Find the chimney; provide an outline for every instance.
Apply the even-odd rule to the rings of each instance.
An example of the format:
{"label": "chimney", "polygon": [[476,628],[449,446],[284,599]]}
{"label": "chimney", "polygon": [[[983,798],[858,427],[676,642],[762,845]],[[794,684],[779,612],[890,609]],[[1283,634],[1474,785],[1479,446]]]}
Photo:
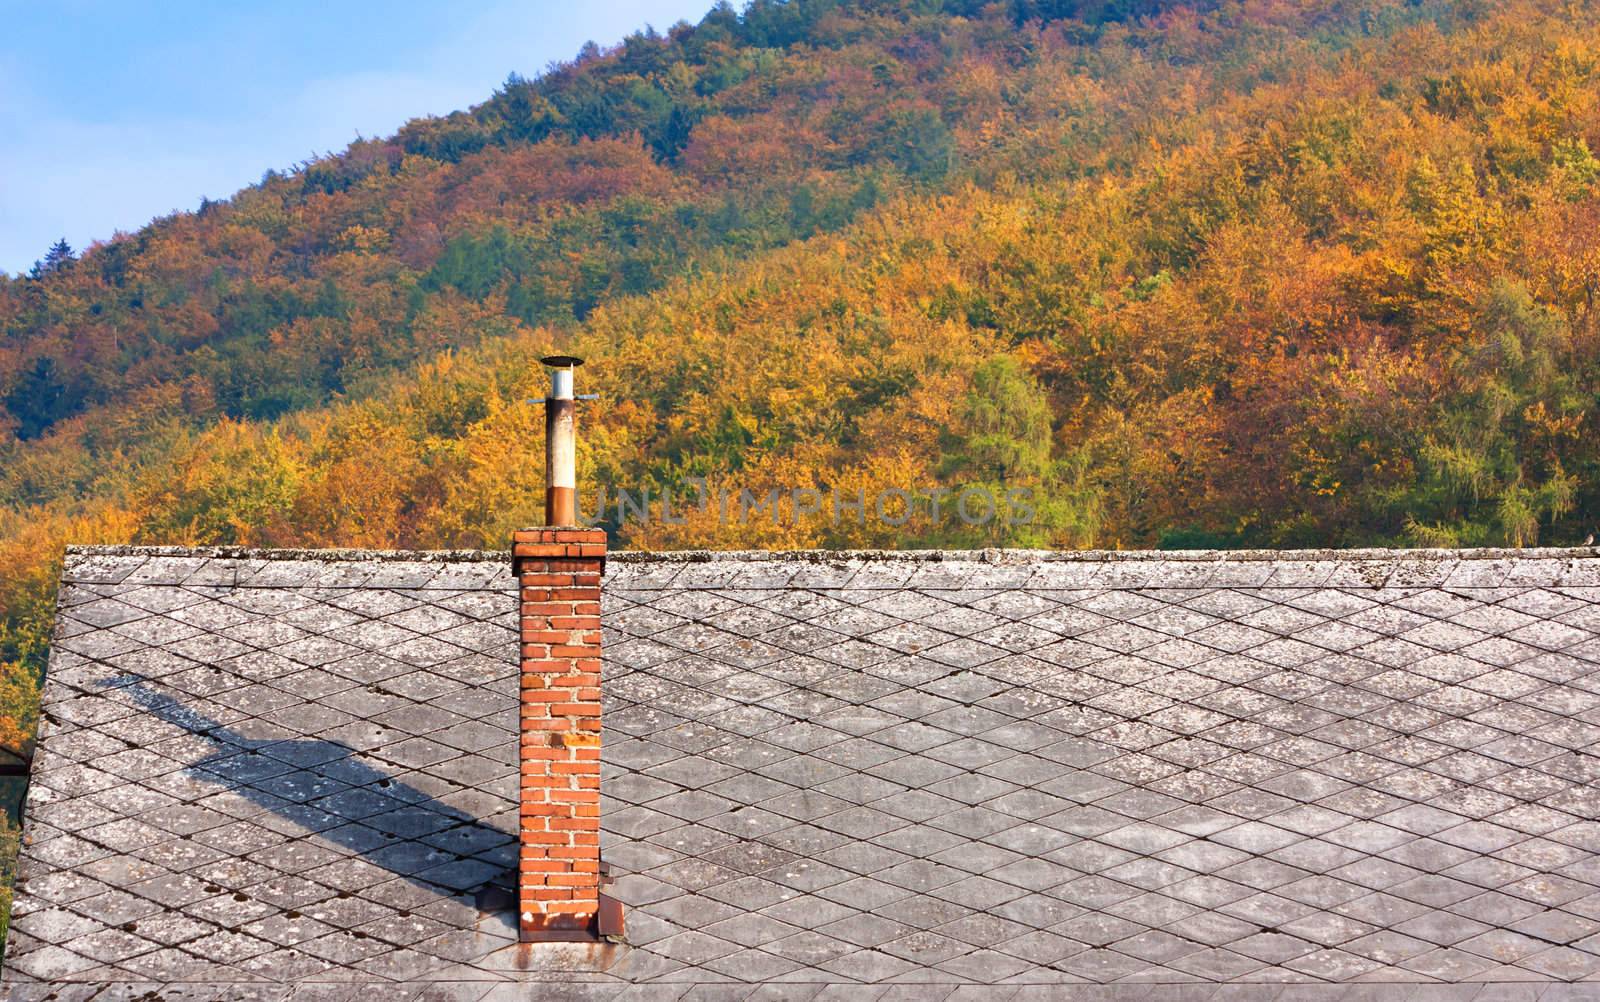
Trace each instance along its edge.
{"label": "chimney", "polygon": [[542,361],[551,368],[551,393],[546,401],[546,525],[513,533],[513,564],[520,595],[520,798],[519,911],[523,941],[592,939],[621,933],[620,909],[601,894],[599,798],[601,731],[601,678],[600,585],[607,550],[604,530],[577,527],[576,506],[573,374],[581,359],[555,355]]}

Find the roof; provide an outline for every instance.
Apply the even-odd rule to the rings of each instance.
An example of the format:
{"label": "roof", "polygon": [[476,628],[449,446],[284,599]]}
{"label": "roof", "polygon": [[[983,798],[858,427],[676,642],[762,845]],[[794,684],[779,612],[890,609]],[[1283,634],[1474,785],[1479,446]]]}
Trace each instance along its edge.
{"label": "roof", "polygon": [[804,999],[966,998],[962,985],[997,985],[983,999],[1111,998],[1098,982],[1315,982],[1308,1000],[1343,991],[1338,983],[1586,979],[1600,970],[1600,562],[1591,550],[1308,554],[614,554],[605,580],[604,855],[629,910],[627,946],[517,945],[511,896],[516,780],[514,594],[504,555],[124,549],[74,549],[66,559],[4,976],[11,998],[45,998],[67,983],[190,984],[191,997],[354,998],[372,980],[405,997],[499,999],[507,981],[562,981],[564,997],[656,999],[759,996]]}

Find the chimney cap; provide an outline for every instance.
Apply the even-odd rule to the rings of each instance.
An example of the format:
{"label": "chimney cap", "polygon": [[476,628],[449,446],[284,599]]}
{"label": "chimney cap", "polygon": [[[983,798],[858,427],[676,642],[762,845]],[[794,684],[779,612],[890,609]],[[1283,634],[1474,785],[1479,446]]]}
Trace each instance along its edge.
{"label": "chimney cap", "polygon": [[542,364],[555,368],[574,368],[583,364],[583,359],[575,356],[565,355],[552,355],[541,358]]}

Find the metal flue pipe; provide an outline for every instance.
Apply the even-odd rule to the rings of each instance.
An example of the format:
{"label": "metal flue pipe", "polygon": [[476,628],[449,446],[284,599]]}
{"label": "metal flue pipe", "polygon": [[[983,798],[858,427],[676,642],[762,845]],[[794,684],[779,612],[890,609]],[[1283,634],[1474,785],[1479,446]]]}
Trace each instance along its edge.
{"label": "metal flue pipe", "polygon": [[540,360],[550,368],[551,381],[549,394],[546,400],[546,524],[552,526],[573,526],[577,524],[575,453],[575,429],[576,397],[574,391],[574,372],[583,360],[573,356],[549,356]]}

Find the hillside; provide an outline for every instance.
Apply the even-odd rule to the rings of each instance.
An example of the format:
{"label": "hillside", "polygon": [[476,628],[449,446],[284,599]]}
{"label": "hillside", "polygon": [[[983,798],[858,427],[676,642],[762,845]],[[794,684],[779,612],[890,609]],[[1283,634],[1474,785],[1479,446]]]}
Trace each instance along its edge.
{"label": "hillside", "polygon": [[499,546],[512,526],[536,519],[543,493],[537,357],[554,347],[588,356],[580,467],[587,507],[599,486],[686,490],[693,477],[735,490],[1032,487],[1041,503],[1030,525],[972,527],[922,512],[902,525],[827,517],[719,525],[714,507],[677,523],[613,523],[619,546],[1049,545],[1053,546],[1438,545],[1577,542],[1594,529],[1600,479],[1596,427],[1600,202],[1600,12],[1586,4],[1282,0],[1195,6],[791,1],[712,11],[701,24],[590,53],[533,81],[514,78],[481,106],[371,141],[0,283],[0,745],[29,735],[61,544],[86,541],[381,546]]}

